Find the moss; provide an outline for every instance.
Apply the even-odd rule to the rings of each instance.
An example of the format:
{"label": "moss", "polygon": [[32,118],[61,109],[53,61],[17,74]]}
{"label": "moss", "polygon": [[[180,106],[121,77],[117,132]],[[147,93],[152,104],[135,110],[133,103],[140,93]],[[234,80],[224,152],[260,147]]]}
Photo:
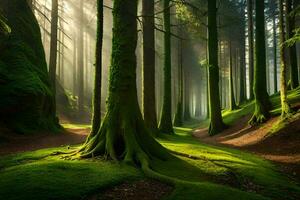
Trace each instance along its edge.
{"label": "moss", "polygon": [[24,133],[33,132],[40,130],[57,130],[59,128],[53,107],[54,98],[52,90],[50,86],[44,52],[41,40],[41,36],[38,24],[32,12],[28,6],[26,0],[4,0],[0,2],[0,12],[6,20],[11,32],[5,40],[5,47],[2,46],[0,58],[0,75],[2,84],[0,86],[1,99],[0,100],[0,120],[4,122],[7,126],[15,131]]}

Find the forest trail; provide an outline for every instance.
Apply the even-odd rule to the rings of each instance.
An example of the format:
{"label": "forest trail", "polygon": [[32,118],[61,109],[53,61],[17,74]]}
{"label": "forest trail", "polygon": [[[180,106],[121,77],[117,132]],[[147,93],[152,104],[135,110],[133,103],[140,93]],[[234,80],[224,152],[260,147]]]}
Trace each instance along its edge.
{"label": "forest trail", "polygon": [[277,122],[279,117],[275,117],[271,119],[265,124],[262,126],[256,127],[252,127],[247,123],[252,115],[248,115],[241,118],[237,121],[232,126],[221,133],[212,137],[208,135],[208,129],[206,128],[196,129],[192,135],[202,142],[218,146],[234,148],[254,153],[266,159],[274,162],[280,165],[282,170],[288,173],[294,179],[300,180],[300,148],[299,150],[300,142],[300,120],[296,120],[278,134],[269,137],[269,134],[272,128]]}
{"label": "forest trail", "polygon": [[0,142],[0,156],[3,155],[18,153],[37,150],[45,148],[49,148],[62,146],[69,145],[79,144],[83,142],[89,133],[89,128],[66,128],[62,134],[60,133],[56,134],[50,133],[42,133],[31,135],[23,135],[11,133],[7,134],[6,130],[1,130],[0,133],[1,140],[5,141],[1,144]]}

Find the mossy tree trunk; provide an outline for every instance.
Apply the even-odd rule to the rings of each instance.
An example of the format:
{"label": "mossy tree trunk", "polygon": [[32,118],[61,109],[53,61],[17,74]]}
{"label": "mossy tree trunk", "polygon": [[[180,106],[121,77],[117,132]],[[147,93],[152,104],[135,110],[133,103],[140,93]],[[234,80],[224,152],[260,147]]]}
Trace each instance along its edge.
{"label": "mossy tree trunk", "polygon": [[209,81],[209,95],[210,121],[209,134],[212,135],[216,134],[222,131],[225,127],[222,117],[221,112],[220,102],[219,87],[219,78],[218,55],[218,44],[217,21],[217,13],[216,0],[209,0],[208,3],[208,57],[209,77],[208,75]]}
{"label": "mossy tree trunk", "polygon": [[[49,75],[52,88],[53,88],[54,96],[56,95],[56,80],[57,60],[57,56],[58,36],[58,0],[52,0],[51,20],[51,30],[50,49],[49,69]],[[54,104],[57,104],[55,102],[54,100]],[[54,105],[55,108],[56,105]]]}
{"label": "mossy tree trunk", "polygon": [[93,109],[92,128],[91,133],[94,134],[98,133],[101,123],[101,101],[102,73],[102,56],[103,36],[103,0],[97,0],[97,29],[96,44],[95,59],[96,57],[95,68],[95,77],[94,84],[93,105]]}
{"label": "mossy tree trunk", "polygon": [[256,21],[255,38],[255,54],[254,79],[254,85],[255,107],[255,111],[252,117],[249,122],[252,126],[253,125],[259,124],[264,122],[268,119],[270,115],[269,111],[271,103],[270,103],[267,91],[266,72],[266,58],[265,35],[265,26],[264,5],[264,1],[256,0]]}
{"label": "mossy tree trunk", "polygon": [[291,110],[290,106],[288,102],[287,95],[287,79],[286,81],[287,65],[285,55],[285,46],[284,44],[285,40],[284,21],[283,0],[278,0],[279,8],[279,19],[280,39],[280,58],[281,64],[280,83],[280,91],[281,101],[282,115],[281,113],[282,118],[284,118],[288,116],[291,112]]}
{"label": "mossy tree trunk", "polygon": [[[288,49],[290,68],[291,88],[294,89],[298,87],[299,85],[298,71],[297,58],[297,53],[296,46],[295,44],[289,47],[288,48]],[[292,0],[286,0],[286,14],[285,12],[286,20],[286,38],[289,39],[293,38],[294,34],[295,24],[295,14],[292,14],[293,2]]]}
{"label": "mossy tree trunk", "polygon": [[144,123],[141,112],[139,108],[137,95],[136,74],[136,56],[135,54],[137,42],[137,23],[136,19],[137,9],[137,0],[114,0],[113,7],[113,28],[112,51],[109,85],[109,91],[107,103],[107,111],[100,129],[97,134],[89,138],[80,151],[81,157],[86,158],[103,155],[110,158],[139,166],[143,169],[147,169],[151,168],[151,164],[150,160],[157,158],[164,160],[168,159],[170,155],[162,146],[151,137],[149,132]]}
{"label": "mossy tree trunk", "polygon": [[171,37],[170,6],[170,0],[163,0],[163,7],[164,13],[163,11],[164,31],[164,90],[163,103],[160,122],[159,124],[159,128],[162,133],[173,134],[174,132],[172,122],[172,97],[171,92],[172,94],[171,81]]}
{"label": "mossy tree trunk", "polygon": [[155,83],[155,31],[154,0],[143,0],[142,3],[143,27],[143,110],[144,120],[146,125],[151,131],[155,135],[157,135],[158,131],[157,117],[156,110],[156,106]]}
{"label": "mossy tree trunk", "polygon": [[229,82],[230,90],[229,88],[230,93],[229,91],[230,99],[230,110],[233,110],[237,109],[237,105],[236,104],[234,92],[233,77],[233,65],[232,56],[233,58],[232,51],[232,44],[230,40],[229,45],[229,58],[230,62],[229,67]]}
{"label": "mossy tree trunk", "polygon": [[254,70],[254,39],[253,20],[253,0],[247,0],[248,19],[248,34],[249,52],[248,60],[249,64],[249,78],[250,96],[250,100],[253,100],[254,98],[253,88]]}
{"label": "mossy tree trunk", "polygon": [[274,67],[274,78],[273,76],[274,80],[273,79],[274,83],[274,92],[275,94],[278,90],[277,85],[278,84],[277,79],[277,31],[276,16],[274,12],[273,21],[273,45]]}

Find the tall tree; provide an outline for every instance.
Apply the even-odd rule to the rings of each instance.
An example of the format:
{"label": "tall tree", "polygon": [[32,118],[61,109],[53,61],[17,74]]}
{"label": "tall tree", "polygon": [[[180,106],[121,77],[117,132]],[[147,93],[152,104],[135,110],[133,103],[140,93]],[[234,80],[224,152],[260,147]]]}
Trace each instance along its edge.
{"label": "tall tree", "polygon": [[174,133],[172,122],[172,102],[172,97],[171,92],[172,94],[171,81],[171,37],[170,6],[170,0],[163,0],[163,9],[164,33],[164,90],[163,103],[159,128],[161,132],[170,134]]}
{"label": "tall tree", "polygon": [[51,31],[50,50],[49,69],[49,71],[50,81],[53,88],[54,95],[56,95],[56,79],[57,61],[57,55],[58,37],[58,0],[52,0],[51,20]]}
{"label": "tall tree", "polygon": [[[183,83],[183,43],[182,39],[179,39],[178,44],[178,55],[179,59],[178,66],[178,83],[179,81],[178,88],[179,88],[178,95],[178,99],[176,111],[174,119],[174,125],[177,126],[182,126],[183,124],[183,101],[184,103],[183,88],[184,84]],[[183,35],[181,34],[182,30],[182,26],[180,26],[179,29],[179,35]]]}
{"label": "tall tree", "polygon": [[[298,87],[299,85],[298,71],[296,45],[294,44],[289,47],[288,48],[288,49],[290,68],[291,88],[294,89]],[[293,0],[286,0],[286,14],[285,12],[286,20],[286,34],[287,32],[286,38],[289,39],[293,38],[294,34],[295,24],[295,14],[292,13],[293,5]]]}
{"label": "tall tree", "polygon": [[137,43],[137,23],[136,19],[137,9],[137,0],[113,0],[113,30],[112,49],[110,73],[109,86],[109,92],[107,102],[107,111],[100,129],[97,134],[90,138],[81,149],[81,157],[91,157],[100,155],[104,155],[115,160],[122,160],[127,163],[139,166],[144,170],[150,170],[151,164],[151,160],[155,158],[166,160],[170,155],[158,142],[151,137],[149,132],[144,123],[138,103],[136,79],[136,55],[135,55]]}
{"label": "tall tree", "polygon": [[237,109],[237,105],[236,104],[234,92],[233,77],[233,60],[232,56],[233,58],[232,51],[232,44],[230,40],[229,45],[229,58],[230,62],[229,67],[229,89],[230,93],[229,91],[230,98],[229,100],[230,104],[229,107],[230,105],[230,110],[234,110]]}
{"label": "tall tree", "polygon": [[277,80],[277,31],[276,16],[274,12],[273,19],[273,47],[274,67],[273,74],[274,72],[273,82],[274,80],[274,92],[275,94],[278,90],[277,85],[278,85]]}
{"label": "tall tree", "polygon": [[264,1],[259,0],[255,0],[256,9],[255,10],[256,18],[255,41],[255,55],[254,78],[254,87],[255,107],[255,111],[249,123],[252,125],[259,124],[265,122],[269,117],[269,111],[271,103],[270,104],[267,91],[266,74],[266,58],[265,35],[265,28]]}
{"label": "tall tree", "polygon": [[247,0],[247,4],[248,20],[248,34],[249,52],[248,60],[249,66],[249,78],[250,96],[250,100],[254,99],[253,87],[254,71],[254,35],[253,11],[253,0]]}
{"label": "tall tree", "polygon": [[284,118],[288,115],[290,114],[291,110],[290,106],[288,102],[287,95],[287,83],[286,79],[287,67],[285,55],[285,44],[284,44],[286,36],[285,37],[284,24],[284,17],[283,0],[278,0],[279,10],[279,19],[280,39],[280,56],[281,66],[281,70],[280,79],[281,77],[280,86],[281,105],[282,111],[282,115],[281,113],[282,118]]}
{"label": "tall tree", "polygon": [[79,115],[84,113],[84,60],[83,56],[84,40],[83,25],[84,11],[83,6],[84,8],[84,0],[80,0],[79,6],[78,23],[79,27],[79,31],[77,35],[77,70],[78,68],[77,75],[77,79],[78,91],[77,89],[78,95],[78,107]]}
{"label": "tall tree", "polygon": [[150,129],[153,134],[157,134],[158,131],[156,108],[155,82],[155,25],[154,0],[143,0],[142,3],[143,27],[143,109],[144,119],[146,126]]}
{"label": "tall tree", "polygon": [[216,0],[208,0],[208,15],[207,19],[208,25],[208,59],[209,77],[208,75],[209,81],[209,95],[210,121],[209,134],[212,135],[216,134],[222,131],[225,127],[222,117],[221,112],[220,102],[219,87],[219,78],[218,55],[218,44],[217,21],[217,13]]}
{"label": "tall tree", "polygon": [[103,0],[97,0],[97,29],[96,44],[95,59],[96,57],[95,64],[95,77],[94,84],[93,105],[93,113],[92,124],[92,128],[90,136],[92,136],[98,132],[100,128],[101,122],[101,97],[102,77],[102,56],[103,36]]}

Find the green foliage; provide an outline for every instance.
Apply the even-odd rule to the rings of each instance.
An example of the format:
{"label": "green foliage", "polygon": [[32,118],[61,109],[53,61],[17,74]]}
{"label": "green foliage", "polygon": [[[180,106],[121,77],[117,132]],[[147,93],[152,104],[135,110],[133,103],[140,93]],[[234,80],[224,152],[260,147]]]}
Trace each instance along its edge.
{"label": "green foliage", "polygon": [[[26,1],[10,0],[5,0],[0,2],[1,13],[6,19],[7,23],[11,30],[9,36],[5,38],[4,46],[0,45],[1,50],[0,59],[0,82],[1,80],[0,89],[1,96],[0,103],[0,120],[16,131],[24,133],[40,130],[58,130],[58,126],[53,107],[54,97],[49,81],[45,56],[42,44],[40,31],[36,20]],[[9,31],[6,25],[5,30]]]}

